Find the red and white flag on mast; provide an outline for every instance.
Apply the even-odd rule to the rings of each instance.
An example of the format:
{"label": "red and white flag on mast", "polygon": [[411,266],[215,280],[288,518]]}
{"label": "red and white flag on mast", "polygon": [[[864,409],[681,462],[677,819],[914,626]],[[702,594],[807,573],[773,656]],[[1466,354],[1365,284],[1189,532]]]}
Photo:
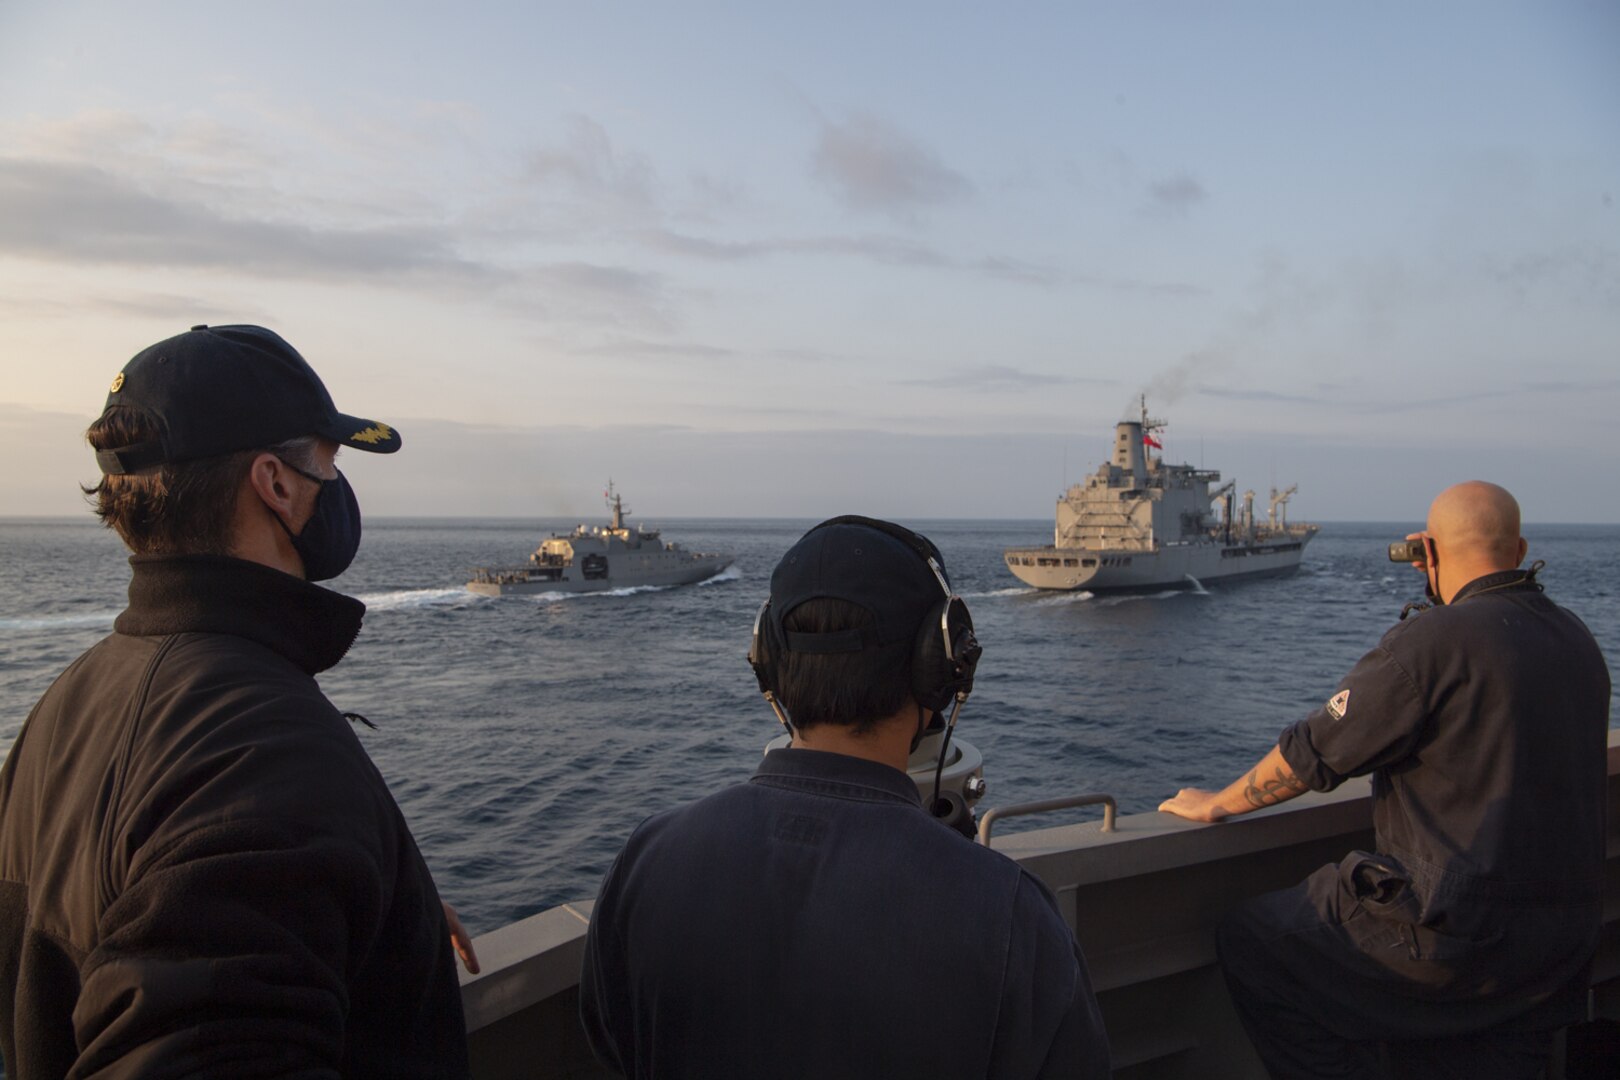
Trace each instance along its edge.
{"label": "red and white flag on mast", "polygon": [[1144,445],[1152,448],[1163,449],[1162,444],[1153,438],[1152,433],[1144,433],[1143,438]]}

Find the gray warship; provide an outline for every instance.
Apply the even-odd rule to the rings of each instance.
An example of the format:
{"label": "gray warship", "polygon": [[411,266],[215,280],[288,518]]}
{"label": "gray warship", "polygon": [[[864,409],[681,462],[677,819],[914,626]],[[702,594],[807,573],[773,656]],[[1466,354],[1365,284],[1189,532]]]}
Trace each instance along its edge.
{"label": "gray warship", "polygon": [[[1214,580],[1282,574],[1296,570],[1318,525],[1287,523],[1285,507],[1298,486],[1271,490],[1269,511],[1263,521],[1256,519],[1254,491],[1243,492],[1241,509],[1234,511],[1235,480],[1211,490],[1221,473],[1184,464],[1172,465],[1148,452],[1161,446],[1153,436],[1168,425],[1148,416],[1144,395],[1139,419],[1118,423],[1112,459],[1081,483],[1071,486],[1057,501],[1053,545],[1009,548],[1004,553],[1006,565],[1016,577],[1035,588],[1055,590],[1121,591],[1192,586]],[[1218,517],[1211,512],[1215,503],[1222,507]]]}
{"label": "gray warship", "polygon": [[608,526],[579,524],[571,534],[555,534],[544,540],[525,565],[475,568],[465,588],[475,593],[492,596],[554,592],[593,592],[635,587],[684,585],[707,579],[728,568],[734,560],[730,555],[685,551],[676,543],[662,541],[660,531],[625,524],[628,513],[610,481],[605,495],[612,515]]}

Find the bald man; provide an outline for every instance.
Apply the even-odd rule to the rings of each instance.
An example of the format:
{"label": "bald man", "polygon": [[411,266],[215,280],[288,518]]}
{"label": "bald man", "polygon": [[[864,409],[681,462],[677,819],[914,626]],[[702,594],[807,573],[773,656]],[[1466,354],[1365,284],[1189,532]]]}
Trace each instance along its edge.
{"label": "bald man", "polygon": [[1527,551],[1516,500],[1497,485],[1471,480],[1437,496],[1418,540],[1431,608],[1399,623],[1350,671],[1322,707],[1288,729],[1252,771],[1219,792],[1185,788],[1159,808],[1196,821],[1218,821],[1371,773],[1377,853],[1353,852],[1292,888],[1250,900],[1225,919],[1216,941],[1232,998],[1263,1061],[1274,1077],[1535,1077],[1548,1058],[1552,1030],[1579,1018],[1600,923],[1605,831],[1604,802],[1610,682],[1603,656],[1583,622],[1548,599],[1534,577],[1541,564],[1519,570]]}

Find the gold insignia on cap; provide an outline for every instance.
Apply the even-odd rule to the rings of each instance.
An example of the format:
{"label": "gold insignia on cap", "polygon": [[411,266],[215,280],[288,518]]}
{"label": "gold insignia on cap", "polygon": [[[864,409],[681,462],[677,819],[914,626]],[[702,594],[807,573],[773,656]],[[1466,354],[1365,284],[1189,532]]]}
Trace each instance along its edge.
{"label": "gold insignia on cap", "polygon": [[373,445],[393,438],[393,431],[386,425],[378,423],[357,432],[350,436],[350,442],[361,442]]}
{"label": "gold insignia on cap", "polygon": [[116,393],[120,391],[125,381],[125,373],[119,372],[115,377],[110,386],[109,393]]}

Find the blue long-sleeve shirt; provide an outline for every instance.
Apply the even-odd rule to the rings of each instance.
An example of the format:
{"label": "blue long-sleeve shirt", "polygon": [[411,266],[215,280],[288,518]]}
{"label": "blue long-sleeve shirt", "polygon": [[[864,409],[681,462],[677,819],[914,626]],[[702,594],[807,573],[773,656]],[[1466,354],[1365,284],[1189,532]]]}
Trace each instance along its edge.
{"label": "blue long-sleeve shirt", "polygon": [[735,1076],[812,1077],[1107,1077],[1109,1050],[1083,958],[1048,889],[1006,857],[971,843],[926,815],[908,776],[883,764],[826,752],[787,748],[769,753],[751,781],[643,822],[609,871],[592,917],[580,987],[582,1022],[602,1062],[630,1077]]}

